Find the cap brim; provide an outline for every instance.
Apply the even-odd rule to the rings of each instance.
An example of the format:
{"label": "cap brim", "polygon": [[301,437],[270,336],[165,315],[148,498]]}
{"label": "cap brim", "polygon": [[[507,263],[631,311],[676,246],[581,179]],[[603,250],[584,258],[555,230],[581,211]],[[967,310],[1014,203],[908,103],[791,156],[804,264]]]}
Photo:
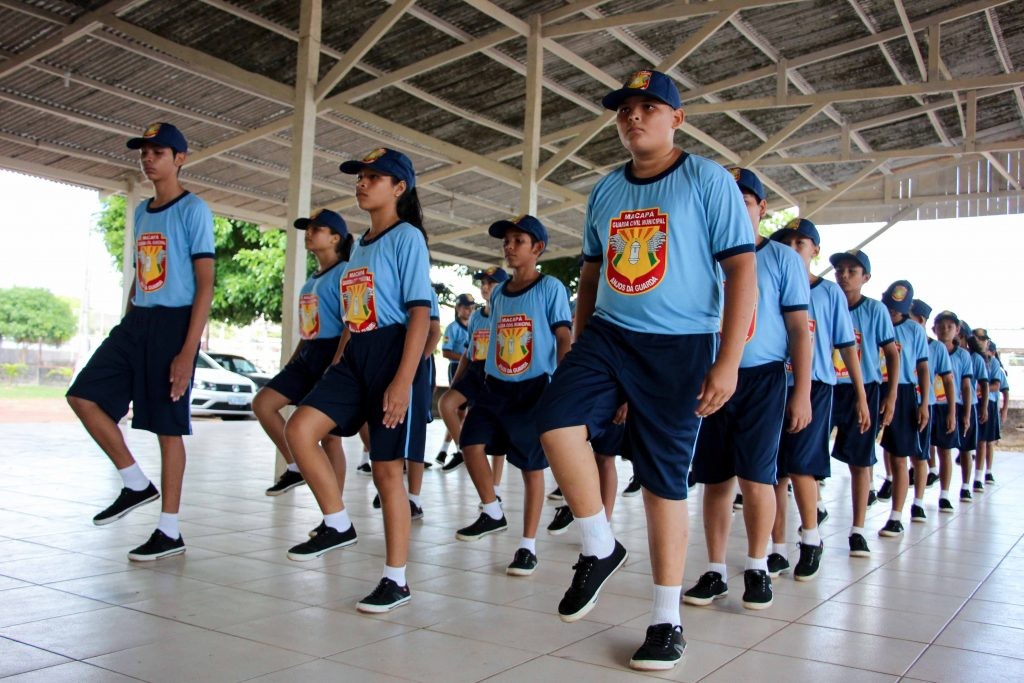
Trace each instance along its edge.
{"label": "cap brim", "polygon": [[506,232],[510,229],[522,230],[518,225],[511,221],[505,220],[494,222],[488,229],[488,233],[491,237],[498,238],[503,238]]}
{"label": "cap brim", "polygon": [[347,174],[358,174],[361,170],[370,165],[364,162],[354,160],[350,160],[341,163],[339,166],[340,171]]}
{"label": "cap brim", "polygon": [[621,88],[605,95],[602,99],[601,103],[606,110],[616,111],[623,101],[632,96],[644,96],[661,102],[671,107],[676,108],[680,106],[667,101],[648,90],[631,88]]}
{"label": "cap brim", "polygon": [[299,218],[294,221],[293,226],[298,229],[305,230],[309,225],[313,223],[309,218]]}
{"label": "cap brim", "polygon": [[830,255],[829,260],[832,266],[835,267],[843,260],[848,260],[852,261],[862,268],[864,268],[863,264],[857,257],[845,252]]}
{"label": "cap brim", "polygon": [[737,184],[741,190],[746,192],[756,197],[760,201],[764,201],[765,197],[760,194],[753,188],[743,183],[737,182]]}
{"label": "cap brim", "polygon": [[781,228],[770,235],[769,239],[775,241],[780,241],[792,235],[803,236],[799,231],[789,228]]}
{"label": "cap brim", "polygon": [[126,148],[134,150],[141,149],[142,145],[146,143],[149,143],[159,147],[174,148],[170,145],[160,142],[153,138],[147,138],[139,137],[130,139],[126,142]]}

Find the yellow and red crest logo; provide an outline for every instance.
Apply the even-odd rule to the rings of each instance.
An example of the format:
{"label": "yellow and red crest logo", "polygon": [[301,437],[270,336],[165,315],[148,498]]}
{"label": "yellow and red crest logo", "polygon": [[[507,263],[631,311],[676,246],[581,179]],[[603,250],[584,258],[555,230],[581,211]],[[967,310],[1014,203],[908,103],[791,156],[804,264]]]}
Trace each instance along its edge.
{"label": "yellow and red crest logo", "polygon": [[945,391],[945,386],[941,376],[936,376],[934,382],[934,387],[933,389],[938,403],[947,403],[947,397]]}
{"label": "yellow and red crest logo", "polygon": [[149,126],[145,131],[142,138],[151,138],[156,136],[161,128],[161,124],[155,123]]}
{"label": "yellow and red crest logo", "polygon": [[523,314],[501,316],[497,322],[496,328],[498,337],[495,352],[495,360],[498,371],[505,375],[513,376],[521,374],[528,369],[532,360],[533,342],[533,330],[532,320]]}
{"label": "yellow and red crest logo", "polygon": [[664,278],[667,262],[668,216],[657,207],[647,209],[624,211],[610,221],[610,227],[607,254],[606,280],[615,292],[627,295],[643,294],[657,287]]}
{"label": "yellow and red crest logo", "polygon": [[378,323],[375,307],[374,288],[374,277],[367,267],[346,271],[341,283],[341,292],[345,319],[350,331],[354,333],[367,332],[378,328]]}
{"label": "yellow and red crest logo", "polygon": [[740,179],[742,169],[739,167],[734,167],[729,170],[732,176],[735,181],[739,181]]}
{"label": "yellow and red crest logo", "polygon": [[300,337],[306,340],[317,339],[320,330],[319,303],[318,296],[314,293],[307,293],[301,295],[299,299],[299,311]]}
{"label": "yellow and red crest logo", "polygon": [[643,70],[632,73],[626,87],[632,89],[647,89],[650,83],[652,72],[648,70]]}
{"label": "yellow and red crest logo", "polygon": [[894,287],[891,294],[893,300],[897,302],[904,301],[908,293],[907,288],[901,285],[897,285],[899,286]]}
{"label": "yellow and red crest logo", "polygon": [[[849,372],[847,367],[844,362],[838,349],[833,349],[833,363],[836,373],[837,378],[849,378]],[[858,361],[862,359],[862,336],[861,331],[854,329],[855,345]]]}
{"label": "yellow and red crest logo", "polygon": [[167,255],[167,238],[160,232],[148,232],[140,235],[136,243],[137,254],[136,259],[136,274],[139,291],[147,293],[155,292],[163,287],[166,281]]}
{"label": "yellow and red crest logo", "polygon": [[785,229],[790,229],[795,230],[799,229],[800,223],[800,218],[795,218],[786,224]]}
{"label": "yellow and red crest logo", "polygon": [[377,148],[368,153],[362,160],[365,163],[371,163],[375,161],[384,155],[388,151],[384,148]]}
{"label": "yellow and red crest logo", "polygon": [[472,361],[482,361],[486,360],[487,355],[489,348],[489,328],[486,327],[475,330],[472,337],[470,359]]}

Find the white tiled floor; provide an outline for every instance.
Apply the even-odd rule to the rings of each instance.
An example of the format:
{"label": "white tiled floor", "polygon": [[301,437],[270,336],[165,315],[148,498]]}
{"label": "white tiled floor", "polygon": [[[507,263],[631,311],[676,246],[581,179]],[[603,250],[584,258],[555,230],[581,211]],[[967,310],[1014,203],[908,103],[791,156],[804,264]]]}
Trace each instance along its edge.
{"label": "white tiled floor", "polygon": [[[464,470],[447,476],[428,471],[423,488],[425,520],[414,523],[409,578],[414,597],[410,606],[374,618],[356,613],[353,603],[372,589],[381,573],[383,547],[380,513],[371,508],[372,482],[350,470],[345,500],[360,536],[358,544],[309,563],[292,563],[284,553],[321,519],[307,488],[272,499],[262,493],[271,482],[272,451],[256,423],[198,422],[187,444],[190,456],[181,518],[188,554],[149,565],[130,564],[124,553],[148,537],[160,508],[153,504],[108,527],[94,527],[90,517],[108,504],[121,486],[115,472],[77,424],[0,425],[0,668],[0,676],[20,681],[316,681],[639,680],[624,664],[644,636],[651,588],[641,499],[619,499],[614,516],[615,533],[631,549],[630,563],[606,587],[598,607],[582,622],[563,625],[554,614],[578,551],[576,533],[537,539],[541,566],[531,578],[510,578],[503,572],[518,542],[522,486],[514,469],[505,474],[510,531],[470,545],[454,541],[454,530],[476,518],[476,496]],[[751,612],[740,607],[740,589],[712,607],[682,609],[688,648],[680,666],[657,677],[680,681],[795,680],[1024,680],[1024,456],[1000,452],[995,472],[999,483],[949,515],[936,514],[937,489],[927,492],[928,524],[908,526],[905,538],[894,541],[874,536],[889,512],[881,502],[869,511],[871,559],[848,558],[848,476],[838,467],[824,490],[832,517],[823,527],[826,549],[820,579],[802,585],[785,576],[775,581],[776,603],[769,611]],[[687,586],[705,569],[699,491],[690,501],[691,526]],[[160,465],[154,437],[129,431],[128,438],[146,472],[157,479]],[[728,557],[734,588],[739,588],[745,546],[742,522],[737,516]],[[439,425],[433,425],[427,443],[440,444]],[[628,478],[629,464],[620,464],[620,490]],[[548,523],[554,506],[548,502],[543,522]],[[790,526],[799,523],[791,501]]]}

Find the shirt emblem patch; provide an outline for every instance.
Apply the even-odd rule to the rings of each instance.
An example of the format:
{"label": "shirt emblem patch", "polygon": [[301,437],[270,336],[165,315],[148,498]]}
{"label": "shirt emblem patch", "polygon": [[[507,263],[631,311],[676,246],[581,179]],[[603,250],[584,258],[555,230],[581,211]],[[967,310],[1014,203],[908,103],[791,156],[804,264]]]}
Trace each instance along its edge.
{"label": "shirt emblem patch", "polygon": [[529,368],[532,359],[533,341],[533,324],[531,319],[523,314],[501,316],[497,323],[498,343],[495,350],[495,360],[498,371],[505,375],[513,376],[521,374]]}
{"label": "shirt emblem patch", "polygon": [[611,219],[607,254],[606,280],[614,291],[627,295],[638,295],[652,290],[664,280],[667,261],[668,215],[655,208],[621,212],[618,217]]}
{"label": "shirt emblem patch", "polygon": [[308,340],[315,339],[318,337],[320,329],[319,306],[319,300],[317,295],[313,293],[301,294],[299,301],[300,338]]}
{"label": "shirt emblem patch", "polygon": [[374,275],[367,267],[353,269],[345,273],[341,285],[341,290],[346,322],[351,332],[358,333],[377,329],[378,324],[375,306],[374,289]]}
{"label": "shirt emblem patch", "polygon": [[167,238],[160,232],[147,232],[140,235],[137,241],[137,255],[136,270],[139,289],[145,293],[155,292],[163,287],[166,281],[167,257]]}

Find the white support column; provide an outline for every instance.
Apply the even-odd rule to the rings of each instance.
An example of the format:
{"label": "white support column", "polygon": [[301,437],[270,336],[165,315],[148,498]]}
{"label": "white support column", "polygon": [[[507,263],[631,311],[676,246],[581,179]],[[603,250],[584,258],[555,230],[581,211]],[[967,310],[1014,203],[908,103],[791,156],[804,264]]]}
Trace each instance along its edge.
{"label": "white support column", "polygon": [[139,192],[136,180],[129,178],[125,201],[124,232],[122,262],[122,298],[121,313],[126,310],[129,295],[134,278],[135,243],[134,238],[135,224],[134,215],[139,199]]}
{"label": "white support column", "polygon": [[[306,254],[298,231],[291,227],[295,219],[310,215],[316,121],[316,104],[314,96],[318,76],[321,34],[322,0],[302,0],[300,19],[294,112],[292,119],[292,141],[287,209],[285,267],[282,307],[281,366],[288,361],[299,339],[297,308],[299,293],[306,278]],[[284,466],[284,459],[278,454],[276,471],[280,472]]]}
{"label": "white support column", "polygon": [[528,19],[530,29],[527,41],[527,71],[522,165],[522,186],[520,194],[519,210],[521,214],[537,215],[538,175],[542,94],[543,64],[543,53],[541,29],[541,15],[535,14]]}

